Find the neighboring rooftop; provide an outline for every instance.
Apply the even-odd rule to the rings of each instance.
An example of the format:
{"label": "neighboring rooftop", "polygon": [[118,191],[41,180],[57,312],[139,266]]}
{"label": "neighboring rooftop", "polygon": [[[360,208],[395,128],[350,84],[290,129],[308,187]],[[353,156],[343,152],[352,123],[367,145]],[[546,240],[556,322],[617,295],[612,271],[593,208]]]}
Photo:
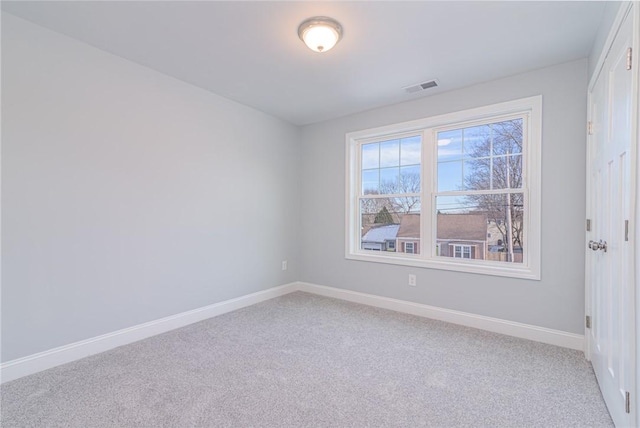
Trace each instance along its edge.
{"label": "neighboring rooftop", "polygon": [[487,216],[484,214],[437,214],[437,239],[455,240],[464,241],[486,241],[487,237]]}
{"label": "neighboring rooftop", "polygon": [[420,214],[406,214],[402,218],[397,236],[399,238],[420,238]]}
{"label": "neighboring rooftop", "polygon": [[399,224],[386,224],[382,225],[375,225],[370,229],[366,232],[361,241],[364,242],[377,242],[381,243],[392,240],[395,240],[400,226]]}

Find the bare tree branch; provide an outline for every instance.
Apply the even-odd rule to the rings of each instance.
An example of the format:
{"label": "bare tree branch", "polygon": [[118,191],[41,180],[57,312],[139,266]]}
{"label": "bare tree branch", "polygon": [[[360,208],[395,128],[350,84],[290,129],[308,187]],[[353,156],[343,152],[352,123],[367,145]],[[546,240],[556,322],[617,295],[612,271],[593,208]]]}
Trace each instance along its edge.
{"label": "bare tree branch", "polygon": [[[467,163],[470,167],[470,172],[464,179],[465,190],[518,189],[522,187],[522,120],[517,119],[487,125],[487,138],[476,144],[470,154],[472,158]],[[514,247],[522,247],[523,225],[523,193],[518,193],[498,195],[469,195],[465,198],[480,211],[486,212],[489,220],[495,223],[503,237],[503,242],[508,243],[510,239]]]}

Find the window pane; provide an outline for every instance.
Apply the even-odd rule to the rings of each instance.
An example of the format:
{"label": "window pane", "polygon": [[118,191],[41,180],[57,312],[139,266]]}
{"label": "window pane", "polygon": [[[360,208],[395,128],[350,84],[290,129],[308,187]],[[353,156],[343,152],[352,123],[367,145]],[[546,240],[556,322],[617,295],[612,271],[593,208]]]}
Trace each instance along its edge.
{"label": "window pane", "polygon": [[438,196],[436,199],[436,209],[439,214],[466,214],[470,212],[478,211],[478,205],[466,195],[461,196]]}
{"label": "window pane", "polygon": [[421,177],[420,166],[419,165],[415,166],[403,167],[400,170],[400,193],[419,193],[421,188]]}
{"label": "window pane", "polygon": [[362,171],[362,194],[379,194],[379,169],[374,170],[366,170]]}
{"label": "window pane", "polygon": [[474,158],[490,156],[491,154],[491,141],[492,131],[490,125],[481,125],[476,127],[465,128],[463,131],[463,150],[465,158]]}
{"label": "window pane", "polygon": [[481,158],[464,161],[463,165],[464,169],[463,171],[464,175],[464,188],[467,190],[487,190],[491,189],[491,158]]}
{"label": "window pane", "polygon": [[517,155],[513,155],[507,158],[509,165],[511,177],[510,180],[510,189],[521,189],[522,187],[522,154]]}
{"label": "window pane", "polygon": [[420,235],[421,235],[420,228],[420,213],[410,213],[404,215],[400,224],[400,227],[398,231],[396,247],[398,252],[403,252],[409,254],[421,254]]}
{"label": "window pane", "polygon": [[503,156],[494,158],[493,171],[493,189],[508,189],[506,188],[516,189],[522,187],[522,155],[516,155],[512,156]]}
{"label": "window pane", "polygon": [[494,195],[493,199],[488,206],[488,233],[491,233],[492,238],[488,239],[488,247],[487,260],[506,262],[523,263],[523,246],[524,248],[523,233],[524,220],[523,211],[523,193],[514,193],[516,194]]}
{"label": "window pane", "polygon": [[365,144],[361,146],[361,155],[362,169],[370,169],[379,167],[379,143],[374,143],[370,144]]}
{"label": "window pane", "polygon": [[360,202],[361,236],[360,248],[364,250],[406,253],[406,244],[410,243],[409,248],[413,247],[411,254],[419,254],[420,246],[420,197],[402,197],[400,198],[361,198]]}
{"label": "window pane", "polygon": [[398,212],[403,213],[412,214],[419,213],[421,209],[421,199],[417,196],[412,197],[406,197],[390,198],[393,205]]}
{"label": "window pane", "polygon": [[[440,247],[439,257],[471,258],[471,247],[475,248],[475,258],[482,258],[486,244],[487,224],[486,215],[478,211],[477,206],[474,201],[470,201],[464,196],[458,197],[436,197],[436,246]],[[464,247],[468,247],[466,255]]]}
{"label": "window pane", "polygon": [[493,155],[507,155],[517,153],[522,153],[522,148],[523,140],[522,127],[523,123],[522,119],[516,119],[492,124],[493,134]]}
{"label": "window pane", "polygon": [[437,187],[439,192],[446,191],[457,191],[463,189],[462,161],[455,161],[451,162],[446,162],[438,163],[438,183]]}
{"label": "window pane", "polygon": [[385,198],[360,198],[360,209],[361,227],[364,232],[374,224],[390,224],[399,223],[399,219],[389,199]]}
{"label": "window pane", "polygon": [[436,245],[439,249],[438,255],[444,257],[460,257],[504,262],[523,263],[523,227],[524,223],[523,212],[523,193],[517,193],[513,194],[450,196],[440,196],[436,198]]}
{"label": "window pane", "polygon": [[417,165],[421,163],[421,136],[415,136],[413,137],[405,138],[401,140],[401,148],[400,165]]}
{"label": "window pane", "polygon": [[445,131],[437,133],[438,149],[438,162],[461,159],[462,157],[462,130],[453,130],[451,131]]}
{"label": "window pane", "polygon": [[380,143],[380,167],[395,167],[399,166],[400,160],[400,140],[391,140],[384,142]]}
{"label": "window pane", "polygon": [[399,193],[400,172],[399,168],[386,168],[380,169],[380,188],[381,194],[390,194]]}

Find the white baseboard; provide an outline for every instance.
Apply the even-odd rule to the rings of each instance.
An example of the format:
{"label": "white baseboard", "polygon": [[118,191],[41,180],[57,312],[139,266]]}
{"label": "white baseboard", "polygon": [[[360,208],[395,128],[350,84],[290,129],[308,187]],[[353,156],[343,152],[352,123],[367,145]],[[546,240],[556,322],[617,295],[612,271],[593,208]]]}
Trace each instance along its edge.
{"label": "white baseboard", "polygon": [[291,283],[203,307],[102,335],[10,361],[0,364],[0,379],[2,383],[16,379],[102,352],[194,323],[277,297],[287,294],[298,289],[298,283]]}
{"label": "white baseboard", "polygon": [[296,291],[301,291],[438,320],[531,340],[577,350],[584,350],[585,337],[581,335],[447,309],[369,294],[302,282],[294,282],[178,314],[63,346],[0,364],[0,379],[2,383],[32,374],[156,335]]}
{"label": "white baseboard", "polygon": [[584,351],[585,339],[583,335],[571,333],[515,322],[442,308],[406,301],[369,294],[313,284],[300,282],[296,285],[298,290],[311,293],[409,314],[428,318],[516,337],[549,344],[581,351]]}

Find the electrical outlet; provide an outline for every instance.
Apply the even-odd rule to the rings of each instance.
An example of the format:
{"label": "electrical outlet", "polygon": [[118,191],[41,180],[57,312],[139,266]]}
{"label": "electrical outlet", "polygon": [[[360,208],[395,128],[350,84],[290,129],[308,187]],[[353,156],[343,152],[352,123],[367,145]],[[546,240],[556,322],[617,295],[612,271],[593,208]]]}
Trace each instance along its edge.
{"label": "electrical outlet", "polygon": [[286,260],[285,260],[283,261],[282,262],[282,270],[285,271],[288,269],[288,264]]}
{"label": "electrical outlet", "polygon": [[409,278],[408,283],[409,286],[416,286],[416,275],[412,274],[409,274]]}

